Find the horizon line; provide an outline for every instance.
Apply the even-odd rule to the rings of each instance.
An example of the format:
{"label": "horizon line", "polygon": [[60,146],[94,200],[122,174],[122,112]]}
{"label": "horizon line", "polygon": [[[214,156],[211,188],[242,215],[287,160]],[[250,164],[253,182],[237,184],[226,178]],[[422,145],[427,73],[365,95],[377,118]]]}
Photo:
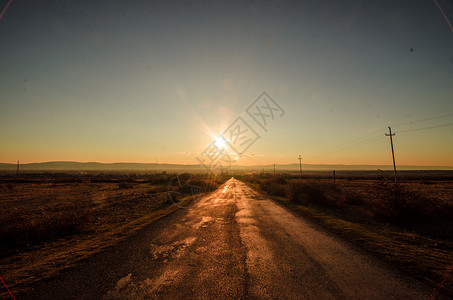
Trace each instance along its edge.
{"label": "horizon line", "polygon": [[[140,164],[144,165],[148,164],[153,165],[174,165],[193,166],[200,165],[196,163],[192,164],[183,163],[153,162],[128,162],[124,161],[110,162],[88,161],[75,161],[65,160],[34,162],[20,163],[19,159],[19,165],[39,164],[54,163],[63,163],[98,164]],[[333,163],[302,163],[302,165],[307,165],[330,166],[394,166],[391,164],[355,164]],[[444,167],[453,168],[453,166],[447,165],[429,165],[419,164],[421,165],[413,164],[400,164],[396,166],[407,167]],[[244,165],[238,164],[233,164],[230,166],[243,166],[247,167],[258,166],[273,166],[274,162],[269,164],[248,164]],[[294,163],[276,163],[274,164],[282,166],[287,165],[300,165],[296,162]],[[4,164],[17,165],[17,162],[13,163],[5,162],[0,162],[0,164]]]}

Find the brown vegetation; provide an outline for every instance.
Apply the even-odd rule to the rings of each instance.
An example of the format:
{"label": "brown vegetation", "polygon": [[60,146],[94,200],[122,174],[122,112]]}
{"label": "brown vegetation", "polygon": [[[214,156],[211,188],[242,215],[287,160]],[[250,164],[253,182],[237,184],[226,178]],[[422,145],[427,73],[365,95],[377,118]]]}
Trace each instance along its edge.
{"label": "brown vegetation", "polygon": [[[402,225],[416,223],[430,222],[434,219],[447,218],[453,216],[453,201],[452,194],[446,195],[442,198],[426,191],[409,183],[397,184],[382,180],[372,180],[367,182],[355,183],[363,185],[361,187],[351,188],[351,183],[347,184],[340,182],[334,183],[328,180],[310,179],[302,180],[283,175],[272,178],[255,178],[247,180],[258,185],[261,190],[272,196],[285,197],[296,203],[306,205],[316,205],[336,208],[374,218],[376,221]],[[435,184],[430,182],[431,186]]]}
{"label": "brown vegetation", "polygon": [[91,202],[86,202],[66,205],[55,211],[51,211],[41,210],[40,213],[36,213],[29,209],[14,210],[0,218],[0,243],[3,247],[14,248],[23,247],[50,241],[69,235],[80,233],[84,231],[84,227],[88,224],[93,214],[93,206]]}

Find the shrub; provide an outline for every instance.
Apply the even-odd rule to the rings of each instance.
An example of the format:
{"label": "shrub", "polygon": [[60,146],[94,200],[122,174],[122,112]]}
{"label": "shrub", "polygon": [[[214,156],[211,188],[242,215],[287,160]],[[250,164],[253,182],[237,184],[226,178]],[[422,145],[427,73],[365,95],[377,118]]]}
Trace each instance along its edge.
{"label": "shrub", "polygon": [[147,189],[146,193],[150,195],[158,193],[167,192],[169,188],[168,185],[152,185]]}
{"label": "shrub", "polygon": [[428,198],[415,191],[410,190],[403,186],[398,184],[393,184],[382,182],[377,184],[372,192],[372,203],[373,215],[378,219],[394,223],[419,221],[431,215],[432,216],[438,213],[440,203],[433,199]]}
{"label": "shrub", "polygon": [[281,197],[286,195],[286,192],[284,184],[278,182],[281,180],[273,179],[267,179],[260,182],[260,189],[266,192],[271,195],[275,196],[279,196]]}
{"label": "shrub", "polygon": [[295,202],[304,204],[311,203],[322,205],[332,206],[336,206],[337,202],[336,198],[338,190],[336,186],[331,184],[322,184],[318,182],[312,181],[294,181],[289,184],[287,190],[287,195],[289,199]]}
{"label": "shrub", "polygon": [[6,216],[0,217],[0,244],[7,246],[22,246],[36,244],[53,240],[62,237],[82,232],[85,226],[91,218],[93,211],[92,205],[87,203],[67,206],[60,211],[48,212],[43,212],[39,213],[25,210],[16,211]]}
{"label": "shrub", "polygon": [[279,175],[281,176],[277,176],[274,181],[279,184],[283,185],[287,184],[287,181],[285,176],[283,175]]}
{"label": "shrub", "polygon": [[347,191],[343,190],[340,197],[340,205],[348,204],[353,205],[363,205],[366,201],[366,200],[362,194],[354,191]]}
{"label": "shrub", "polygon": [[181,197],[181,194],[178,192],[172,191],[168,191],[166,195],[167,203],[175,203],[179,201]]}
{"label": "shrub", "polygon": [[133,183],[127,181],[123,181],[118,183],[118,188],[121,189],[129,189],[133,187],[134,186]]}

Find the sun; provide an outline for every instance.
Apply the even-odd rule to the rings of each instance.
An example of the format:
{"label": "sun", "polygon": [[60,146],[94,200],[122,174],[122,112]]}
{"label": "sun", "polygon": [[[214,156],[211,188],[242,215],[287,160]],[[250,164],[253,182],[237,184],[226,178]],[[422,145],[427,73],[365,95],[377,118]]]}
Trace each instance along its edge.
{"label": "sun", "polygon": [[226,143],[224,139],[220,136],[219,137],[215,137],[215,144],[216,146],[219,150],[227,148],[226,147]]}

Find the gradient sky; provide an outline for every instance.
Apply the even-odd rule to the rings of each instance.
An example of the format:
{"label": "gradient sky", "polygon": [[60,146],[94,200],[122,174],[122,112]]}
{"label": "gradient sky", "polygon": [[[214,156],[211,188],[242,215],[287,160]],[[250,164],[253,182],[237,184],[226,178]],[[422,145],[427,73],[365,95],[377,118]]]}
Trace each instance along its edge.
{"label": "gradient sky", "polygon": [[[12,1],[0,22],[0,162],[39,162],[56,160],[118,162],[196,163],[195,157],[238,116],[265,90],[286,111],[238,161],[243,164],[298,163],[297,156],[301,154],[305,163],[346,164],[391,164],[389,138],[384,135],[389,124],[396,133],[394,140],[397,164],[453,166],[453,77],[453,31],[433,0],[372,1],[175,1],[43,1]],[[453,21],[453,3],[447,0],[437,0],[447,18]],[[0,0],[2,10],[8,1]]]}

